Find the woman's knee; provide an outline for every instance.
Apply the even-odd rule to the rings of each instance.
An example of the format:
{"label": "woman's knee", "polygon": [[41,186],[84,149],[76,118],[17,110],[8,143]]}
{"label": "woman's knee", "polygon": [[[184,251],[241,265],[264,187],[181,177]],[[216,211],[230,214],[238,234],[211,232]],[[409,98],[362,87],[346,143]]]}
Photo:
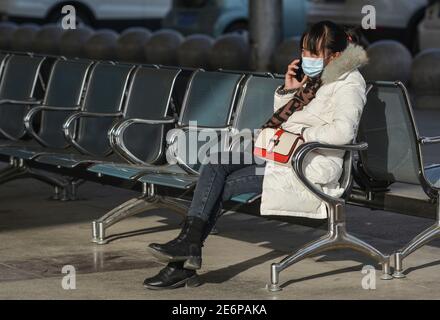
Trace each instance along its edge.
{"label": "woman's knee", "polygon": [[203,161],[203,165],[207,164],[222,165],[226,166],[230,165],[239,164],[252,164],[252,156],[248,156],[248,154],[242,152],[230,151],[224,151],[222,152],[217,152],[213,153],[206,157]]}
{"label": "woman's knee", "polygon": [[223,202],[227,201],[236,196],[243,194],[251,193],[256,194],[261,194],[262,192],[263,180],[263,176],[257,175],[250,175],[248,176],[229,177],[225,182],[224,188],[222,194],[222,200]]}
{"label": "woman's knee", "polygon": [[207,163],[202,165],[201,168],[200,173],[201,177],[203,175],[214,173],[219,173],[223,171],[225,171],[224,170],[221,164],[213,163],[209,162]]}

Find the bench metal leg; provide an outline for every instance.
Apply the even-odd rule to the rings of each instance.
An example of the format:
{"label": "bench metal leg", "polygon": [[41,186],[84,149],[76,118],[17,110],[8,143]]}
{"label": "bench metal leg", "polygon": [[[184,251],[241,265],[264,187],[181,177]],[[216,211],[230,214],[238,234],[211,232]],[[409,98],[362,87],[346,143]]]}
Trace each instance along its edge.
{"label": "bench metal leg", "polygon": [[54,187],[55,189],[55,193],[53,198],[56,200],[64,201],[68,201],[69,200],[68,189],[68,183],[60,178],[54,176],[41,174],[33,171],[34,170],[29,170],[29,172],[22,178],[26,177],[33,178],[40,181],[50,185]]}
{"label": "bench metal leg", "polygon": [[25,178],[27,177],[27,172],[21,168],[19,167],[18,167],[10,170],[6,173],[0,177],[0,184],[4,184],[8,182],[16,179]]}
{"label": "bench metal leg", "polygon": [[390,261],[389,256],[383,254],[374,247],[355,237],[347,233],[346,228],[344,209],[343,205],[338,205],[334,208],[331,208],[330,212],[328,233],[319,239],[307,244],[293,254],[285,258],[279,263],[272,264],[271,269],[271,283],[267,286],[268,290],[274,292],[283,290],[279,285],[279,276],[280,272],[292,265],[306,258],[329,250],[346,248],[355,250],[364,254],[374,259],[381,264],[383,273],[380,279],[387,280],[392,279],[390,268]]}
{"label": "bench metal leg", "polygon": [[159,196],[155,194],[153,186],[149,186],[146,190],[144,187],[144,194],[140,197],[131,199],[110,211],[102,217],[92,222],[92,242],[102,245],[107,243],[108,239],[106,236],[106,230],[111,226],[122,220],[140,213],[156,208],[166,208],[185,216],[187,212],[188,208],[179,201],[169,198]]}
{"label": "bench metal leg", "polygon": [[4,178],[5,178],[10,175],[13,174],[19,170],[20,169],[14,166],[9,166],[1,171],[0,172],[0,181]]}
{"label": "bench metal leg", "polygon": [[69,196],[71,201],[77,200],[77,193],[79,186],[80,186],[86,182],[86,180],[80,179],[74,179],[70,181],[69,182]]}
{"label": "bench metal leg", "polygon": [[61,200],[63,201],[68,199],[67,191],[68,187],[68,183],[63,179],[57,176],[52,175],[49,173],[43,173],[39,171],[35,170],[24,165],[22,161],[20,161],[6,170],[0,173],[0,184],[4,184],[13,180],[31,178],[35,179],[55,187],[55,194],[54,199]]}
{"label": "bench metal leg", "polygon": [[22,162],[16,159],[11,157],[9,163],[8,167],[0,171],[0,183],[1,185],[3,179],[7,179],[8,176],[15,174],[20,171],[22,164]]}
{"label": "bench metal leg", "polygon": [[437,216],[436,223],[430,227],[419,234],[413,239],[403,248],[399,250],[394,254],[394,258],[395,270],[392,277],[400,279],[406,277],[403,271],[403,260],[412,253],[426,244],[440,237],[440,195],[438,195],[437,202]]}
{"label": "bench metal leg", "polygon": [[66,188],[61,188],[57,186],[54,186],[54,194],[51,199],[54,200],[66,201],[68,199],[67,190]]}

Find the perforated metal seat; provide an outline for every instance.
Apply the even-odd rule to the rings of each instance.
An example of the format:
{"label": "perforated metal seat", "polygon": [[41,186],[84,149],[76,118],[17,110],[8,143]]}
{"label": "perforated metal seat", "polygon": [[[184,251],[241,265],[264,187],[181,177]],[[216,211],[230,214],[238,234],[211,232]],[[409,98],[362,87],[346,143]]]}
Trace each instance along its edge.
{"label": "perforated metal seat", "polygon": [[[276,87],[282,84],[284,80],[272,78],[265,75],[255,75],[249,74],[246,78],[242,73],[232,72],[205,72],[198,69],[192,76],[190,80],[177,126],[180,134],[177,139],[183,139],[186,147],[191,141],[191,134],[204,129],[208,130],[218,137],[225,131],[231,139],[238,138],[244,129],[252,130],[260,127],[269,118],[273,111],[273,95]],[[163,186],[183,190],[191,189],[197,183],[200,156],[195,158],[192,163],[187,161],[193,156],[189,153],[195,152],[199,155],[201,151],[200,147],[207,141],[197,141],[197,145],[192,148],[179,149],[179,141],[174,140],[172,134],[168,151],[171,158],[176,160],[177,164],[160,166],[153,166],[146,164],[139,166],[115,164],[99,164],[91,167],[87,170],[100,174],[128,180],[137,180],[145,186]],[[102,218],[93,223],[94,242],[105,243],[105,229],[123,218],[144,210],[146,205],[150,202],[157,204],[156,198],[150,194],[146,194],[144,199],[132,200],[112,211]],[[261,196],[257,194],[244,194],[234,196],[231,200],[243,204],[251,202]],[[219,141],[215,149],[219,151],[231,149]],[[232,122],[232,112],[237,96],[239,97],[234,119]],[[242,94],[238,96],[238,88],[242,84]],[[198,127],[193,126],[195,121]]]}
{"label": "perforated metal seat", "polygon": [[194,175],[190,175],[179,166],[168,166],[160,171],[160,167],[156,173],[153,168],[152,172],[142,175],[143,176],[137,180],[144,184],[149,185],[156,185],[186,190],[191,188],[197,183],[198,177]]}
{"label": "perforated metal seat", "polygon": [[261,196],[260,194],[252,193],[245,193],[247,194],[243,194],[232,197],[230,200],[239,203],[244,204],[248,204],[254,202],[255,200],[260,198]]}
{"label": "perforated metal seat", "polygon": [[[3,75],[4,67],[6,63],[7,59],[9,56],[8,54],[0,52],[0,80]],[[0,146],[3,145],[8,144],[8,141],[1,139],[1,135],[0,138]]]}
{"label": "perforated metal seat", "polygon": [[[182,112],[177,126],[186,132],[197,129],[190,127],[190,121],[197,121],[198,128],[215,128],[219,129],[223,128],[227,129],[231,116],[232,105],[237,93],[238,82],[241,76],[237,74],[227,74],[212,72],[206,72],[199,70],[194,72],[193,76],[188,85],[188,92],[185,98],[185,104],[182,108]],[[117,172],[118,170],[117,166],[112,166],[111,170],[106,170],[105,165],[97,167],[90,167],[89,170],[103,174],[108,174],[119,177],[127,172],[124,166],[121,167],[121,173]],[[142,163],[145,167],[133,168],[129,171],[135,175],[149,170],[148,161],[138,162]],[[199,163],[188,165],[185,163],[179,163],[184,167],[184,173],[199,167]],[[146,149],[158,148],[152,143],[147,145],[142,140],[139,147]],[[121,141],[115,144],[114,148],[118,148],[118,144],[130,154],[133,149],[126,145],[122,145]],[[164,114],[159,119],[157,114],[157,116],[144,117],[145,120],[152,119],[157,120],[164,119]],[[136,124],[136,121],[128,120],[126,124]],[[150,130],[154,126],[151,122],[149,126]],[[166,166],[162,166],[160,170],[165,170]],[[212,101],[206,101],[210,97]]]}
{"label": "perforated metal seat", "polygon": [[101,164],[97,164],[90,167],[87,170],[91,172],[96,173],[102,176],[109,176],[123,179],[128,180],[135,180],[139,179],[141,181],[143,177],[142,174],[148,174],[145,172],[149,172],[153,174],[157,172],[175,174],[187,174],[187,172],[177,165],[167,165],[163,166],[153,165],[137,165],[118,163],[103,163]]}
{"label": "perforated metal seat", "polygon": [[[253,130],[258,129],[272,116],[273,110],[273,96],[277,87],[284,83],[284,79],[270,78],[259,76],[249,76],[244,86],[244,91],[239,102],[233,126],[236,131],[240,133],[246,130]],[[232,197],[232,201],[244,204],[250,203],[259,198],[261,195],[253,193],[248,194],[243,194]],[[247,147],[242,142],[238,148],[243,151],[251,152],[253,151],[248,149],[253,145],[248,141]],[[237,151],[237,146],[232,145],[233,149]],[[236,140],[240,135],[240,134],[232,138]]]}
{"label": "perforated metal seat", "polygon": [[6,60],[9,56],[9,54],[1,52],[0,53],[0,76],[3,76],[4,67],[6,63]]}
{"label": "perforated metal seat", "polygon": [[426,167],[425,170],[425,174],[428,181],[435,187],[440,189],[440,165],[433,165],[435,166]]}
{"label": "perforated metal seat", "polygon": [[[351,144],[345,145],[333,145],[316,142],[309,142],[302,145],[296,150],[293,156],[292,163],[293,169],[297,177],[306,188],[326,205],[328,216],[328,227],[327,234],[303,246],[290,255],[286,257],[278,263],[271,264],[271,281],[268,287],[269,291],[278,291],[282,290],[279,284],[279,274],[284,270],[308,257],[331,250],[340,249],[350,249],[358,252],[373,259],[378,263],[382,265],[382,274],[381,279],[386,280],[392,279],[390,265],[390,256],[381,252],[373,246],[351,234],[347,231],[345,212],[346,203],[350,196],[352,190],[353,180],[352,169],[354,156],[353,152],[363,152],[368,149],[368,144],[364,142],[356,143],[356,137]],[[308,179],[305,174],[305,167],[304,162],[308,155],[315,150],[332,150],[345,151],[343,161],[343,171],[339,180],[339,185],[344,191],[340,197],[331,196],[323,192],[322,189]],[[370,85],[367,89],[367,103],[364,110],[369,110],[374,103],[374,95]]]}
{"label": "perforated metal seat", "polygon": [[[180,69],[161,69],[142,67],[136,71],[129,91],[125,115],[123,120],[113,127],[110,134],[110,142],[115,152],[128,162],[135,164],[132,168],[122,163],[116,164],[112,163],[100,164],[88,168],[89,171],[100,174],[125,179],[131,179],[132,176],[143,170],[138,165],[148,166],[150,164],[160,163],[163,157],[166,127],[174,123],[174,118],[166,119],[171,107],[171,97],[176,79],[180,73]],[[151,124],[148,119],[153,119],[154,124]],[[147,144],[145,139],[149,139]]]}
{"label": "perforated metal seat", "polygon": [[88,155],[65,153],[54,154],[46,153],[41,153],[38,157],[37,162],[43,163],[57,167],[60,167],[68,169],[72,169],[78,166],[83,165],[87,166],[91,164],[100,163],[105,163],[109,161],[116,160],[120,160],[116,155],[110,155],[106,157],[100,156],[91,157]]}
{"label": "perforated metal seat", "polygon": [[[388,186],[396,182],[403,184],[418,185],[426,194],[432,203],[436,205],[437,212],[436,223],[432,226],[418,235],[403,248],[395,253],[395,268],[394,277],[399,278],[404,277],[402,264],[403,259],[427,243],[440,236],[440,164],[424,168],[422,145],[440,144],[440,137],[421,137],[418,132],[408,93],[404,85],[399,82],[375,82],[369,98],[368,108],[364,111],[359,132],[359,139],[368,143],[370,148],[359,153],[357,181],[361,188],[365,189],[367,199],[359,203],[354,198],[350,203],[366,206],[375,198],[375,194],[380,194],[382,197],[390,191],[385,188],[376,188],[376,185]],[[399,211],[390,204],[385,207],[389,211]]]}
{"label": "perforated metal seat", "polygon": [[[16,141],[0,147],[0,155],[9,157],[11,165],[0,173],[0,183],[5,183],[14,179],[33,178],[49,184],[55,187],[55,198],[60,198],[64,200],[75,197],[75,179],[66,179],[58,175],[29,167],[27,160],[31,160],[42,154],[61,152],[74,152],[74,150],[68,150],[68,145],[62,133],[62,126],[66,118],[73,112],[78,111],[88,71],[93,62],[80,60],[70,61],[59,59],[53,64],[43,101],[29,111],[24,119],[20,116],[16,118],[16,125],[21,130],[26,127],[26,131],[33,139],[25,141]],[[38,130],[34,126],[34,120],[38,117]]]}
{"label": "perforated metal seat", "polygon": [[[35,139],[29,142],[24,141],[16,142],[6,147],[0,147],[0,154],[20,159],[30,160],[44,153],[51,153],[62,152],[69,146],[63,135],[62,126],[66,119],[75,111],[79,111],[82,94],[85,85],[88,72],[93,62],[85,60],[68,60],[60,59],[55,62],[52,69],[46,91],[45,97],[40,105],[33,108],[25,117],[25,125],[29,134]],[[34,128],[34,119],[39,115],[39,127],[37,131]]]}
{"label": "perforated metal seat", "polygon": [[[128,93],[124,105],[120,123],[126,123],[127,118],[134,119],[142,119],[147,115],[153,118],[161,118],[166,116],[170,102],[170,98],[174,82],[180,70],[176,69],[172,70],[161,70],[154,67],[138,67],[134,72],[128,89]],[[147,126],[137,127],[131,127],[127,132],[121,148],[114,148],[118,155],[103,156],[77,155],[61,155],[41,156],[37,161],[43,161],[47,164],[61,166],[67,168],[73,168],[79,165],[108,162],[112,161],[122,163],[126,162],[143,163],[146,161],[153,163],[159,161],[163,150],[164,138],[164,126],[159,126],[152,127]],[[146,136],[151,144],[149,148],[144,148]],[[146,101],[154,107],[146,107]],[[110,144],[114,144],[111,138]]]}
{"label": "perforated metal seat", "polygon": [[120,119],[124,114],[123,103],[130,76],[135,67],[134,65],[116,64],[105,62],[98,62],[92,68],[84,100],[81,107],[81,111],[76,112],[67,119],[63,126],[64,133],[69,143],[76,151],[74,152],[70,151],[65,153],[60,152],[53,154],[48,153],[40,155],[34,159],[37,162],[60,167],[73,168],[79,165],[103,161],[102,159],[111,155],[112,150],[107,137],[108,132],[116,120]]}
{"label": "perforated metal seat", "polygon": [[60,152],[60,149],[48,148],[44,148],[39,145],[34,141],[24,141],[17,144],[9,144],[5,146],[0,147],[0,154],[6,156],[18,159],[31,160],[40,155],[47,153],[53,153]]}
{"label": "perforated metal seat", "polygon": [[[236,102],[239,86],[244,77],[240,74],[213,72],[206,72],[202,70],[195,70],[192,75],[188,85],[179,119],[176,124],[180,134],[178,139],[188,139],[192,130],[208,129],[216,135],[223,131],[229,131],[233,108]],[[178,165],[149,166],[146,162],[141,168],[111,165],[93,166],[87,170],[103,175],[108,175],[126,178],[130,174],[129,179],[138,178],[144,185],[150,191],[140,198],[131,200],[120,206],[93,223],[93,240],[98,243],[105,243],[105,230],[115,223],[129,216],[145,210],[154,202],[156,206],[161,198],[156,196],[153,190],[156,185],[173,187],[179,189],[186,189],[194,185],[197,180],[197,169],[200,164],[198,158],[192,163],[185,162],[186,158],[184,154],[168,154],[175,159]],[[173,120],[165,119],[146,120],[136,122],[152,125],[176,122]],[[172,206],[175,210],[185,213],[187,209],[177,206]],[[115,146],[123,147],[120,142],[115,141]],[[113,132],[115,136],[119,129],[114,127]],[[145,144],[145,148],[152,147],[152,144]],[[197,126],[192,122],[197,120]],[[125,124],[120,124],[121,129]],[[168,205],[168,201],[162,205]],[[128,125],[131,120],[127,120]],[[187,148],[184,153],[188,152]]]}
{"label": "perforated metal seat", "polygon": [[41,103],[41,101],[37,101],[34,96],[35,95],[41,69],[45,59],[44,57],[37,57],[25,55],[11,55],[5,62],[2,76],[0,84],[0,138],[11,141],[17,141],[25,136],[26,132],[25,128],[23,124],[23,119],[27,113],[32,107]]}
{"label": "perforated metal seat", "polygon": [[[245,129],[253,130],[261,126],[270,116],[273,110],[273,93],[276,87],[282,83],[282,80],[256,76],[251,76],[246,80],[245,87],[245,93],[241,96],[236,117],[232,126],[233,130],[239,131]],[[228,117],[228,110],[223,110],[224,114],[219,113],[220,106],[228,106],[229,95],[225,95],[222,100],[218,100],[216,105],[211,108],[217,113],[209,117],[202,109],[204,101],[195,101],[196,97],[191,97],[194,101],[189,103],[189,108],[188,113],[183,116],[180,125],[187,133],[185,137],[188,138],[192,129],[189,126],[190,121],[197,121],[199,128],[208,127],[216,128],[227,127],[225,117]],[[131,179],[143,171],[149,171],[147,167],[128,170],[121,166],[121,173],[117,172],[118,170],[117,166],[112,166],[111,170],[105,170],[105,164],[98,167],[91,167],[90,171],[96,172],[97,169],[106,171],[101,173],[109,175]],[[197,86],[198,94],[203,94],[211,84],[205,78],[205,74],[201,73],[200,80],[191,85]],[[195,163],[188,166],[190,170],[197,171],[200,165],[199,163]],[[235,81],[238,73],[228,74]],[[186,154],[179,158],[189,159],[190,155]],[[147,184],[147,180],[140,178],[139,181]],[[229,76],[226,73],[218,73],[217,75]],[[220,77],[216,80],[219,85],[222,80]],[[210,77],[212,83],[212,74],[208,73],[207,77]],[[150,173],[148,179],[154,178]],[[128,177],[127,172],[134,175]],[[234,87],[229,87],[230,93]],[[200,141],[201,146],[205,141]],[[252,195],[252,199],[257,195]],[[192,177],[189,181],[193,182]],[[242,201],[243,197],[238,200]],[[248,116],[252,113],[252,117]]]}

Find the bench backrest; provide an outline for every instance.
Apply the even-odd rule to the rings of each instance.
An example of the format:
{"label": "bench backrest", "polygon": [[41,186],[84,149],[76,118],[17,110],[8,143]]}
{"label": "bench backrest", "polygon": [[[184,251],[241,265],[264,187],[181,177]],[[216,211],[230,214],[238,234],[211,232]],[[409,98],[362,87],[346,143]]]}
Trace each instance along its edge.
{"label": "bench backrest", "polygon": [[274,94],[277,87],[285,82],[283,81],[285,80],[260,76],[250,75],[245,82],[242,93],[239,100],[233,127],[238,130],[251,129],[251,130],[260,128],[272,115],[274,111],[273,107],[274,103]]}
{"label": "bench backrest", "polygon": [[420,184],[421,158],[418,143],[418,134],[408,96],[405,88],[402,83],[382,82],[376,82],[368,95],[367,102],[361,120],[358,137],[358,141],[368,142],[368,149],[360,153],[360,159],[364,171],[370,178],[376,181],[403,182],[402,183]]}
{"label": "bench backrest", "polygon": [[[80,105],[87,78],[88,72],[94,62],[87,60],[67,60],[59,59],[54,64],[49,79],[44,100],[43,105],[56,108],[72,108]],[[65,121],[74,111],[42,111],[39,133],[38,135],[44,143],[46,147],[55,148],[66,148],[68,144],[64,137],[62,128]]]}
{"label": "bench backrest", "polygon": [[239,81],[243,78],[243,74],[237,74],[217,72],[208,72],[200,69],[195,71],[190,79],[184,99],[178,126],[188,126],[190,121],[197,121],[197,125],[208,127],[223,127],[230,124],[233,108],[237,94]]}
{"label": "bench backrest", "polygon": [[233,126],[234,131],[231,143],[231,150],[251,152],[254,130],[260,128],[272,115],[274,111],[274,95],[276,88],[285,81],[282,79],[269,77],[264,75],[259,76],[250,74],[245,81],[240,96],[234,119]]}
{"label": "bench backrest", "polygon": [[[134,73],[128,93],[125,109],[125,119],[161,119],[168,115],[171,103],[171,97],[176,79],[180,72],[180,69],[160,69],[146,66],[138,68]],[[164,125],[151,125],[135,124],[127,128],[124,137],[124,148],[123,152],[128,156],[128,160],[140,164],[154,164],[160,160],[165,146],[165,131],[168,126]]]}
{"label": "bench backrest", "polygon": [[[25,55],[13,55],[6,60],[0,83],[0,100],[30,100],[34,95],[40,71],[45,60],[45,57],[36,57]],[[21,105],[5,104],[0,107],[0,134],[9,139],[17,140],[23,137],[26,132],[23,122],[24,117],[31,107],[28,105]]]}
{"label": "bench backrest", "polygon": [[[199,69],[194,72],[189,80],[182,106],[178,123],[178,127],[184,131],[184,137],[179,137],[179,142],[177,147],[173,148],[173,154],[177,156],[191,171],[196,172],[200,166],[200,161],[207,154],[206,150],[202,150],[202,146],[211,141],[213,146],[208,152],[214,149],[218,152],[224,149],[220,142],[221,132],[225,132],[231,126],[232,118],[232,113],[236,104],[239,88],[244,75],[239,74],[216,72],[209,72]],[[217,136],[217,141],[211,140],[210,134],[207,134],[206,140],[198,139],[198,132],[207,128],[211,128],[212,135]],[[193,125],[197,123],[197,128]]]}
{"label": "bench backrest", "polygon": [[0,53],[0,77],[3,73],[3,71],[6,64],[8,57],[9,59],[9,54],[1,52]]}
{"label": "bench backrest", "polygon": [[[86,112],[98,113],[103,114],[107,113],[114,114],[124,112],[123,107],[124,99],[130,76],[135,66],[127,64],[116,64],[109,62],[99,62],[94,65],[88,82],[86,94],[83,103],[82,110]],[[116,121],[116,117],[84,117],[79,120],[77,132],[75,138],[75,143],[82,149],[93,155],[100,156],[106,156],[112,152],[108,139],[108,132]]]}

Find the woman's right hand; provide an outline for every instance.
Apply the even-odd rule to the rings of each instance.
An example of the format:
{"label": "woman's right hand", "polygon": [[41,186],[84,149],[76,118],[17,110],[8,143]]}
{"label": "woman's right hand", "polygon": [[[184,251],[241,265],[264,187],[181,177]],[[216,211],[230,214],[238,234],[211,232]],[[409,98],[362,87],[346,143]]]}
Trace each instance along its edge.
{"label": "woman's right hand", "polygon": [[300,63],[300,59],[297,59],[288,65],[288,69],[286,74],[285,77],[285,83],[284,87],[286,90],[293,89],[297,89],[303,86],[306,82],[308,78],[309,77],[305,76],[304,77],[301,82],[296,79],[296,72],[299,68],[298,64]]}

